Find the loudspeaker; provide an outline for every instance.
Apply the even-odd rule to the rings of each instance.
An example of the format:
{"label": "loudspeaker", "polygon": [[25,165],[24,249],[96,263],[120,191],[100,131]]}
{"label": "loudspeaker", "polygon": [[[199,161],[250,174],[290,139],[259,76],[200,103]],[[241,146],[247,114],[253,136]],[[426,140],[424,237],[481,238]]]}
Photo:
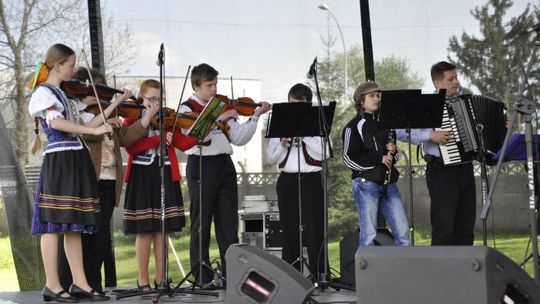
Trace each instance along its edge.
{"label": "loudspeaker", "polygon": [[294,268],[282,260],[256,247],[244,244],[235,244],[230,246],[226,253],[227,281],[227,303],[232,303],[236,304],[245,303],[303,303],[306,299],[315,289],[314,285],[299,272]]}
{"label": "loudspeaker", "polygon": [[473,303],[477,304],[488,303],[540,303],[540,287],[531,279],[529,275],[508,258],[494,249],[486,247],[456,246],[436,246],[432,247],[360,247],[357,252],[355,265],[356,271],[356,290],[358,303],[413,303],[418,304]]}
{"label": "loudspeaker", "polygon": [[[340,242],[340,274],[341,276],[340,281],[344,284],[352,286],[355,286],[355,254],[359,246],[359,229],[356,229],[345,236]],[[377,234],[374,240],[374,246],[391,246],[395,245],[392,234],[386,229],[380,227],[377,231]]]}

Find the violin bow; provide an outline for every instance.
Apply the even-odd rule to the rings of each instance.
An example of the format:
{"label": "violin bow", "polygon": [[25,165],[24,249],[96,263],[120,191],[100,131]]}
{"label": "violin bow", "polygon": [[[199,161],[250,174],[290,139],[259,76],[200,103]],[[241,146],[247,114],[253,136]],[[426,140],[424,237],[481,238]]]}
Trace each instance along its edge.
{"label": "violin bow", "polygon": [[[191,69],[191,65],[189,65],[188,68],[184,81],[180,97],[179,102],[177,106],[176,113],[179,113],[180,106],[181,106],[185,89],[188,77]],[[174,133],[176,126],[177,121],[179,117],[179,115],[174,115],[176,116],[175,119],[173,126],[172,133],[174,136]]]}
{"label": "violin bow", "polygon": [[234,96],[233,81],[233,77],[231,74],[230,78],[231,90],[231,102],[233,103],[234,107],[235,111],[236,109],[237,103],[235,101]]}
{"label": "violin bow", "polygon": [[[113,85],[116,90],[117,88],[117,83],[116,76],[114,73],[113,78]],[[115,108],[115,117],[119,118],[117,117],[119,116],[118,114],[119,110],[118,112],[118,108],[119,107]]]}
{"label": "violin bow", "polygon": [[96,99],[101,115],[103,119],[104,124],[107,124],[107,120],[104,113],[95,85],[90,69],[89,61],[85,52],[83,48],[81,51],[86,65],[87,71],[91,85],[93,89]]}
{"label": "violin bow", "polygon": [[234,96],[233,81],[233,77],[231,74],[230,78],[231,90],[231,100],[235,101],[234,100]]}

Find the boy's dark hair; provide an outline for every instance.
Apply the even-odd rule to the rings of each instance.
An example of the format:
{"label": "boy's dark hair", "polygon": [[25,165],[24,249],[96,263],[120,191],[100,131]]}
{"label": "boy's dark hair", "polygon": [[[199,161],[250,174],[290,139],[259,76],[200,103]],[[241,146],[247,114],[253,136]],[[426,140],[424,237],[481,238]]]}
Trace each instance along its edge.
{"label": "boy's dark hair", "polygon": [[[74,76],[74,79],[84,82],[89,81],[89,79],[88,72],[86,67],[79,67],[76,72]],[[106,84],[106,79],[104,75],[98,70],[91,67],[90,72],[91,74],[93,79],[96,83],[105,84]]]}
{"label": "boy's dark hair", "polygon": [[432,81],[439,80],[441,80],[443,76],[445,71],[451,71],[456,69],[456,66],[452,64],[445,61],[440,61],[432,66],[431,69],[431,77]]}
{"label": "boy's dark hair", "polygon": [[302,83],[298,83],[291,87],[291,88],[288,93],[288,99],[293,98],[299,100],[305,99],[306,101],[311,102],[312,100],[313,94],[310,88]]}
{"label": "boy's dark hair", "polygon": [[191,80],[192,88],[195,89],[195,86],[199,86],[201,85],[203,81],[212,81],[216,79],[219,73],[214,68],[209,65],[205,63],[203,63],[196,66],[192,69],[191,76]]}

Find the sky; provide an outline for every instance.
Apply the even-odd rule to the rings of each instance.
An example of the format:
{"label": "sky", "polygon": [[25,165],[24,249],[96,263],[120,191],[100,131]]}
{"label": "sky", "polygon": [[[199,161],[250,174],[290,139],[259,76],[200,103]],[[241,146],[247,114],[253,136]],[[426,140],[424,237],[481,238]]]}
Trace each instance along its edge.
{"label": "sky", "polygon": [[[307,81],[306,74],[315,56],[324,57],[326,53],[320,36],[326,37],[328,30],[338,39],[331,49],[332,53],[343,52],[343,46],[336,23],[326,12],[317,8],[321,4],[327,4],[341,27],[346,48],[362,42],[359,0],[325,0],[321,1],[305,0],[169,0],[151,1],[129,0],[102,0],[101,4],[105,14],[113,16],[113,27],[129,26],[138,45],[137,55],[128,75],[158,75],[159,71],[156,62],[160,44],[165,43],[166,73],[171,76],[184,76],[188,66],[206,62],[220,71],[220,77],[229,77],[261,80],[261,99],[273,102],[285,102],[288,90],[293,84]],[[447,59],[449,37],[463,33],[478,34],[478,24],[469,12],[486,1],[470,0],[435,1],[431,0],[373,0],[369,2],[374,56],[375,60],[391,55],[406,59],[413,70],[425,80],[422,89],[429,92],[433,89],[429,76],[429,69],[433,63]],[[537,1],[515,0],[507,16],[514,16],[523,11],[528,3],[539,5]]]}

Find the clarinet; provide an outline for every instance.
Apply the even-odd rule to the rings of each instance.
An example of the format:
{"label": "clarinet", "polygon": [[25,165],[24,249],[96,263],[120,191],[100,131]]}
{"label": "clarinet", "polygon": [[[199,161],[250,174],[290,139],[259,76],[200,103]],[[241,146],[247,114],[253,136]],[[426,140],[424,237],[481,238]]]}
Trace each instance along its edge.
{"label": "clarinet", "polygon": [[[381,189],[380,196],[381,197],[385,199],[389,198],[388,197],[388,184],[390,183],[391,177],[392,166],[391,166],[386,170],[385,174],[385,178]],[[388,133],[388,139],[387,143],[394,143],[394,130],[390,129]],[[392,156],[392,152],[388,151],[386,156]]]}

